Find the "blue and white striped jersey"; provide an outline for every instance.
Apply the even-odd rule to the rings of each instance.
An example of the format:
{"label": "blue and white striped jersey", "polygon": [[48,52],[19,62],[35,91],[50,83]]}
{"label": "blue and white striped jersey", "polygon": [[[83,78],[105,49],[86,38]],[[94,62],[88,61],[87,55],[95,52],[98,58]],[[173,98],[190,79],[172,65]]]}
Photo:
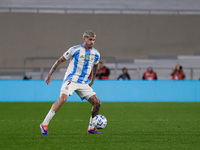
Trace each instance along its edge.
{"label": "blue and white striped jersey", "polygon": [[79,45],[71,47],[68,51],[66,51],[63,55],[65,59],[70,61],[66,73],[65,72],[64,82],[68,80],[80,83],[87,83],[88,81],[88,77],[94,64],[98,64],[100,59],[100,53],[94,48],[90,49],[92,50],[87,50],[85,49],[83,44],[81,45]]}

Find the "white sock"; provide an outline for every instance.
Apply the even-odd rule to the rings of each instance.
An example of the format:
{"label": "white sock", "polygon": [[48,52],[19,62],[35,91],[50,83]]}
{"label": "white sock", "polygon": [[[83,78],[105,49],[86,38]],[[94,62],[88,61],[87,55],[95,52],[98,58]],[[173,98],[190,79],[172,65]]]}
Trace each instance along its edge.
{"label": "white sock", "polygon": [[53,117],[55,114],[55,112],[50,110],[45,118],[43,122],[43,125],[48,125],[50,121]]}
{"label": "white sock", "polygon": [[94,127],[93,123],[93,119],[91,115],[89,125],[88,129],[93,129]]}

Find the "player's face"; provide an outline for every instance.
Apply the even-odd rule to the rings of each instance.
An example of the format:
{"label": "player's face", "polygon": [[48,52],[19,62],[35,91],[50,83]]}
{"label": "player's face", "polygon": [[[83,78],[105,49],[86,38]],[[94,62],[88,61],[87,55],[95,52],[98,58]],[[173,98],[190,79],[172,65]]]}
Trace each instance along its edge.
{"label": "player's face", "polygon": [[84,40],[84,46],[89,49],[91,49],[94,45],[96,38],[94,37],[85,37]]}

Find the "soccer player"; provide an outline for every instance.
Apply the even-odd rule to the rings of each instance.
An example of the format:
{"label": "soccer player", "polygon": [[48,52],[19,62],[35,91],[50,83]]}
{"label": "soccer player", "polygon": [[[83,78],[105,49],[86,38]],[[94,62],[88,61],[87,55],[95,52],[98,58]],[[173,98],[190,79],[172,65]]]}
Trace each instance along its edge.
{"label": "soccer player", "polygon": [[[93,46],[95,42],[96,36],[96,35],[93,31],[89,30],[83,33],[83,39],[84,43],[81,45],[74,46],[72,47],[68,50],[55,62],[50,71],[45,79],[45,82],[50,85],[51,77],[53,73],[59,65],[67,60],[69,60],[69,65],[66,72],[60,92],[60,95],[58,99],[52,106],[50,110],[44,120],[40,125],[41,131],[43,135],[48,135],[48,125],[50,121],[61,106],[65,103],[67,99],[74,91],[83,99],[85,99],[92,104],[92,108],[91,115],[88,128],[87,131],[88,134],[102,134],[104,133],[98,131],[92,124],[94,116],[98,115],[100,109],[101,103],[99,99],[96,94],[91,87],[91,86],[94,82],[94,80],[96,76],[98,65],[100,58],[100,54]],[[90,82],[88,84],[88,77],[91,71],[92,69],[92,77]]]}

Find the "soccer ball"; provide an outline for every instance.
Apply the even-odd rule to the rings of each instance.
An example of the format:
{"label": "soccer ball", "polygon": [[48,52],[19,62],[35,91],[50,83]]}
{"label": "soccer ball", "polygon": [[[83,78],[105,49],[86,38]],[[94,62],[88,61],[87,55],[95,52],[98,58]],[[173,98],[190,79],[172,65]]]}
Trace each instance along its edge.
{"label": "soccer ball", "polygon": [[107,120],[105,116],[101,115],[96,115],[93,120],[93,125],[96,127],[94,128],[101,129],[105,128],[107,124]]}

